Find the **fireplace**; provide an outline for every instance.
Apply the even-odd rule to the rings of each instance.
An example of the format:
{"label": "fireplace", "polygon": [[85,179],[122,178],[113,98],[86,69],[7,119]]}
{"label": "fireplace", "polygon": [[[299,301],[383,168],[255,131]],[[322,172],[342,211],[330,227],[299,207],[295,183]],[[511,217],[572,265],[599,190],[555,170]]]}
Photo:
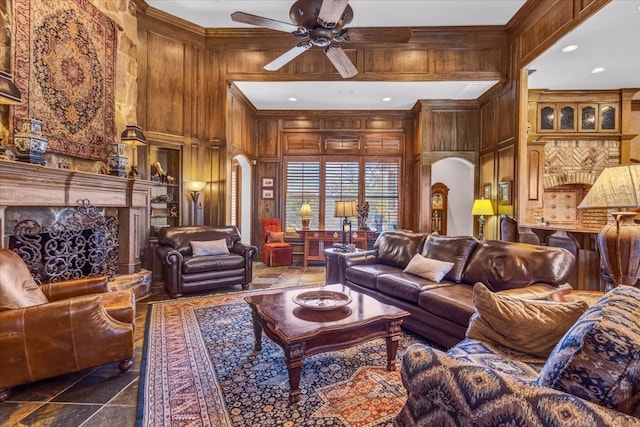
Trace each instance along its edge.
{"label": "fireplace", "polygon": [[141,270],[141,248],[147,247],[148,237],[148,219],[149,191],[152,185],[151,181],[130,179],[106,175],[45,167],[37,165],[6,160],[0,160],[0,247],[9,248],[18,219],[29,219],[40,207],[44,213],[53,209],[76,208],[84,203],[102,211],[105,215],[117,217],[117,267],[114,267],[119,275],[138,274]]}

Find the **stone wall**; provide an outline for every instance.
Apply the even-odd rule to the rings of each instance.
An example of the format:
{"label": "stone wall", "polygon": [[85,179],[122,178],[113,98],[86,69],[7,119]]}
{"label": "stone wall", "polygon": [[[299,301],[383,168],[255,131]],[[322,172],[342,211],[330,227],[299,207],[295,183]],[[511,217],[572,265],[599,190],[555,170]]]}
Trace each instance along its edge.
{"label": "stone wall", "polygon": [[[127,124],[137,124],[136,112],[138,91],[137,84],[137,65],[136,52],[138,44],[137,25],[135,14],[136,7],[133,0],[90,0],[95,6],[116,23],[118,30],[115,88],[115,134],[118,139]],[[4,19],[5,28],[0,28],[0,69],[11,72],[13,61],[12,53],[13,13],[11,9],[13,2],[9,0],[0,0],[0,17]],[[104,170],[103,165],[95,164],[99,162],[64,156],[52,153],[46,153],[45,158],[48,167],[57,167],[90,172],[99,172]],[[5,143],[12,138],[13,130],[9,128],[12,119],[13,109],[3,104],[0,108],[0,136],[4,136]],[[127,146],[125,153],[130,159],[132,155],[131,148]],[[8,150],[9,158],[12,154]]]}
{"label": "stone wall", "polygon": [[[577,202],[572,205],[573,214],[571,222],[578,227],[598,229],[609,220],[607,210],[579,210],[575,209],[602,171],[607,167],[619,164],[620,158],[620,141],[612,140],[588,139],[590,140],[556,140],[547,142],[545,146],[544,161],[544,173],[543,182],[545,193],[556,190],[574,194]],[[546,205],[541,214],[548,220],[550,207]]]}

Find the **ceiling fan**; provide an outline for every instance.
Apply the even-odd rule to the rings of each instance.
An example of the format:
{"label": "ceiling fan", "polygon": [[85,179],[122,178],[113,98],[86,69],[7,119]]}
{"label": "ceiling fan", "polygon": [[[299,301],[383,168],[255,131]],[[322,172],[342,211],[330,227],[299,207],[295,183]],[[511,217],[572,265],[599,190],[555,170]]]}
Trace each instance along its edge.
{"label": "ceiling fan", "polygon": [[301,40],[298,44],[268,64],[263,67],[269,71],[276,71],[300,55],[314,46],[322,48],[331,62],[343,78],[349,78],[354,76],[359,72],[339,44],[349,42],[370,42],[405,43],[409,41],[411,33],[409,28],[377,28],[371,29],[343,28],[353,20],[353,11],[347,0],[297,0],[290,9],[289,14],[293,24],[241,12],[236,12],[231,15],[233,21],[290,33],[296,38]]}

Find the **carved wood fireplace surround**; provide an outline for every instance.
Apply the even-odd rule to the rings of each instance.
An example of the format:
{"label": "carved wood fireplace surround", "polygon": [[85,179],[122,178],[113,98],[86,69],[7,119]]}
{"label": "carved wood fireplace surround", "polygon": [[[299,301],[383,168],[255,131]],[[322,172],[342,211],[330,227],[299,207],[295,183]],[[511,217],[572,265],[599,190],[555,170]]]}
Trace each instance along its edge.
{"label": "carved wood fireplace surround", "polygon": [[144,180],[135,180],[107,175],[46,167],[38,165],[0,159],[0,247],[9,247],[6,231],[13,224],[6,224],[6,215],[7,208],[15,209],[45,207],[77,207],[80,201],[87,200],[93,207],[104,208],[109,214],[118,217],[118,238],[119,242],[118,257],[118,273],[122,275],[130,275],[141,271],[141,248],[146,247],[148,228],[147,223],[150,189],[153,182]]}

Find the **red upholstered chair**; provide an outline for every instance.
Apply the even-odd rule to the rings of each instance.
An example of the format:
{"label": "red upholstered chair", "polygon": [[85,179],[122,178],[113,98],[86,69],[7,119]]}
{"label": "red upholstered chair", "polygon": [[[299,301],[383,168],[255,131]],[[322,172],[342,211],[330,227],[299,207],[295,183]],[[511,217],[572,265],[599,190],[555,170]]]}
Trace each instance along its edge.
{"label": "red upholstered chair", "polygon": [[262,222],[264,241],[262,249],[262,259],[264,264],[270,266],[288,266],[292,264],[292,252],[291,245],[284,242],[284,234],[281,228],[281,222],[279,218],[263,218]]}

